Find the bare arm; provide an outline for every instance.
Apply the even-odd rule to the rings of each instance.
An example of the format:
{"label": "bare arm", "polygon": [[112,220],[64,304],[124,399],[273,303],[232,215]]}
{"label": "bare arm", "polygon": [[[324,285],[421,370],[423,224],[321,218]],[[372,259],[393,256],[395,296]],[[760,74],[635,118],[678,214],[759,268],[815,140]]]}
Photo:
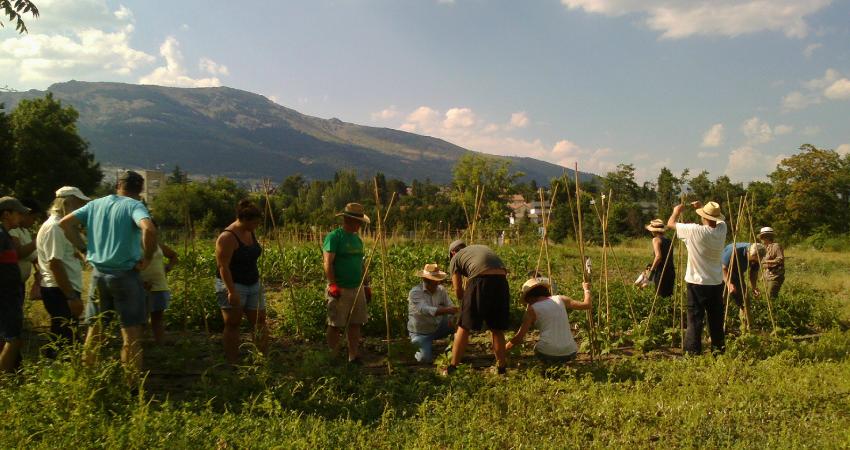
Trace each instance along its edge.
{"label": "bare arm", "polygon": [[142,231],[142,243],[144,251],[142,268],[146,267],[147,265],[153,257],[158,245],[157,240],[156,227],[151,219],[147,218],[140,221],[139,226]]}
{"label": "bare arm", "polygon": [[233,253],[238,246],[237,242],[231,233],[222,233],[217,240],[215,254],[217,264],[221,279],[229,293],[235,293],[235,286],[229,266]]}
{"label": "bare arm", "polygon": [[76,249],[83,253],[86,253],[86,246],[82,239],[79,230],[81,223],[73,214],[68,214],[60,220],[59,224],[65,236],[72,244]]}
{"label": "bare arm", "polygon": [[460,303],[462,302],[464,291],[462,276],[460,273],[452,273],[452,283],[455,293],[456,297]]}
{"label": "bare arm", "polygon": [[159,246],[162,251],[164,256],[168,258],[168,262],[165,267],[166,271],[170,271],[172,267],[178,264],[178,253],[174,250],[168,246],[160,242]]}
{"label": "bare arm", "polygon": [[655,256],[650,268],[650,272],[654,272],[659,266],[662,262],[661,239],[659,238],[653,238],[652,243]]}
{"label": "bare arm", "polygon": [[571,299],[565,297],[566,302],[565,300],[564,304],[567,309],[581,310],[588,310],[592,309],[592,294],[590,289],[591,285],[587,281],[582,284],[584,290],[584,294],[583,299],[581,302]]}
{"label": "bare arm", "polygon": [[335,253],[325,252],[323,254],[323,266],[325,274],[329,284],[336,284],[335,274],[333,269],[333,265],[335,260]]}
{"label": "bare arm", "polygon": [[680,204],[675,206],[672,211],[671,215],[668,219],[666,226],[670,229],[676,229],[677,220],[683,209],[685,204]]}
{"label": "bare arm", "polygon": [[11,236],[19,259],[24,259],[28,257],[35,251],[36,247],[36,242],[34,239],[29,243],[25,245],[20,245],[20,241],[17,237]]}
{"label": "bare arm", "polygon": [[507,343],[507,349],[510,350],[514,346],[521,344],[523,341],[525,336],[528,332],[536,319],[536,315],[531,305],[528,305],[525,312],[524,316],[523,321],[520,328],[511,340]]}

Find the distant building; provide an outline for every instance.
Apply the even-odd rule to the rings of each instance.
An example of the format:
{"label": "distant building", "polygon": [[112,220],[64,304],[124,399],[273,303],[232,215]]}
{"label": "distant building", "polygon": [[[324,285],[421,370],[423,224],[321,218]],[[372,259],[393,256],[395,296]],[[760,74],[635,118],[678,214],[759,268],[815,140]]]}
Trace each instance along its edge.
{"label": "distant building", "polygon": [[164,172],[157,170],[142,170],[140,173],[145,181],[143,190],[140,197],[147,203],[151,202],[167,184],[167,178]]}

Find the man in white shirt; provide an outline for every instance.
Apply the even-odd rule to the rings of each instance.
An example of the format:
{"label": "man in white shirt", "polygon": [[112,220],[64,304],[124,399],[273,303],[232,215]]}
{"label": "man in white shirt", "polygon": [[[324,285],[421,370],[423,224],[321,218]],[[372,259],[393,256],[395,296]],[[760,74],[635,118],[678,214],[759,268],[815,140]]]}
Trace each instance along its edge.
{"label": "man in white shirt", "polygon": [[417,272],[417,276],[422,278],[422,282],[410,290],[408,300],[409,317],[408,326],[411,342],[419,348],[414,357],[421,363],[429,364],[433,361],[432,346],[434,340],[449,336],[453,331],[449,318],[451,314],[456,314],[458,310],[449,299],[447,291],[440,283],[446,279],[447,273],[440,270],[437,264],[426,264],[423,270]]}
{"label": "man in white shirt", "polygon": [[721,258],[725,243],[727,228],[719,203],[709,202],[703,207],[700,201],[691,203],[701,218],[701,224],[688,224],[676,222],[685,205],[681,204],[675,206],[666,227],[676,230],[677,237],[683,240],[688,250],[688,257],[685,278],[687,285],[688,302],[687,317],[687,329],[684,349],[686,353],[699,354],[702,350],[702,331],[707,317],[713,351],[722,352],[725,348],[723,288],[723,275]]}

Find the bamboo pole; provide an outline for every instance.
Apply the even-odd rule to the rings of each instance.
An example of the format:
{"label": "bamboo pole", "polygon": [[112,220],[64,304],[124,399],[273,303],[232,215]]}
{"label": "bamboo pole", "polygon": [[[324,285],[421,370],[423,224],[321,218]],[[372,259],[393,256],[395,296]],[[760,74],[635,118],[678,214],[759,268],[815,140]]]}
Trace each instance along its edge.
{"label": "bamboo pole", "polygon": [[[760,279],[763,283],[764,291],[766,292],[765,296],[768,307],[769,316],[771,323],[774,336],[777,332],[777,326],[774,318],[772,301],[769,290],[767,288],[767,281],[765,272],[760,263],[759,267],[760,275]],[[758,241],[755,233],[752,218],[752,209],[748,203],[747,208],[747,214],[751,236],[754,242]]]}
{"label": "bamboo pole", "polygon": [[[730,262],[727,269],[727,275],[725,281],[726,292],[724,318],[724,333],[726,332],[728,319],[729,305],[731,297],[731,291],[727,288],[732,278],[732,267],[737,271],[740,279],[741,273],[740,262],[737,257],[737,237],[740,226],[741,216],[741,211],[746,203],[746,195],[739,200],[738,215],[736,216],[737,222],[732,215],[732,204],[727,191],[727,204],[730,206],[729,211],[730,216],[728,222],[732,228],[732,253],[730,257]],[[747,320],[747,330],[749,326],[749,313],[746,309],[746,302],[744,301],[744,317],[741,318],[742,323]],[[745,291],[742,296],[746,295]]]}
{"label": "bamboo pole", "polygon": [[[589,281],[590,274],[585,269],[585,263],[584,244],[582,228],[581,199],[581,193],[578,168],[578,164],[575,162],[574,176],[575,174],[576,192],[577,220],[578,232],[577,239],[579,252],[582,265],[583,282]],[[590,340],[590,352],[591,362],[593,361],[595,353],[595,329],[591,310],[587,310],[586,314],[588,325],[588,337]]]}
{"label": "bamboo pole", "polygon": [[375,194],[377,213],[377,237],[380,241],[382,278],[381,282],[382,288],[382,297],[384,306],[386,331],[387,337],[387,355],[386,360],[388,375],[392,375],[391,350],[391,334],[387,293],[387,263],[386,232],[382,218],[381,204],[377,178],[375,176]]}

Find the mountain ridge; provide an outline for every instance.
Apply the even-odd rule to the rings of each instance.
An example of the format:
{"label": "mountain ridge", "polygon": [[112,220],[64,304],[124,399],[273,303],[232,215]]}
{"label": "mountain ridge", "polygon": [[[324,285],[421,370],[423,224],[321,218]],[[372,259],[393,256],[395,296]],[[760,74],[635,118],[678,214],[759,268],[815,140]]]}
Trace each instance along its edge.
{"label": "mountain ridge", "polygon": [[[307,115],[272,101],[262,95],[230,87],[182,88],[109,82],[70,81],[51,85],[46,91],[0,92],[0,100],[10,112],[21,99],[43,97],[47,91],[79,112],[78,126],[80,133],[91,145],[90,149],[101,164],[123,167],[179,166],[192,174],[219,175],[243,180],[267,178],[278,181],[297,173],[313,179],[328,179],[337,171],[345,169],[355,170],[359,177],[370,176],[377,172],[409,182],[415,178],[443,183],[451,180],[454,163],[469,152],[512,161],[512,170],[526,173],[525,179],[534,180],[543,185],[566,172],[572,176],[573,170],[527,157],[506,157],[474,152],[438,138],[387,128],[358,125],[335,118],[325,119]],[[579,173],[583,181],[595,179],[593,174]]]}

